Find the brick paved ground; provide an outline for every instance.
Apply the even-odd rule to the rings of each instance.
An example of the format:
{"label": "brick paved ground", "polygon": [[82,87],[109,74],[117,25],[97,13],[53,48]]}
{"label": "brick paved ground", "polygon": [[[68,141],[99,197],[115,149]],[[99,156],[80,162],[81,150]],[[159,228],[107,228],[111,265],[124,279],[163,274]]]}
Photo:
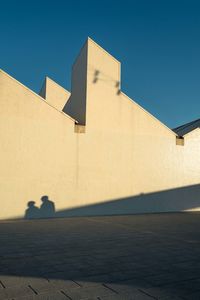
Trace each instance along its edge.
{"label": "brick paved ground", "polygon": [[150,300],[154,299],[167,300],[184,299],[189,300],[200,299],[200,213],[171,214],[163,214],[78,218],[26,221],[0,222],[0,299],[30,300],[89,299],[103,300],[122,299]]}

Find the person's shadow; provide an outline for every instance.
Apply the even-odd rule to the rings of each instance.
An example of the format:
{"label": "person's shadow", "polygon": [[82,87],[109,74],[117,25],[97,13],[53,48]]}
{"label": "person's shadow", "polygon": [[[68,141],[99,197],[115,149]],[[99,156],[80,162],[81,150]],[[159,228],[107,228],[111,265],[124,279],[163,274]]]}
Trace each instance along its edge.
{"label": "person's shadow", "polygon": [[39,208],[35,206],[35,201],[29,201],[27,204],[28,208],[26,209],[24,218],[27,219],[36,219],[40,217],[40,210]]}
{"label": "person's shadow", "polygon": [[29,201],[27,204],[28,208],[26,209],[24,218],[26,219],[30,219],[47,218],[51,218],[55,217],[55,205],[53,201],[49,200],[48,196],[46,195],[41,197],[42,204],[41,205],[39,209],[36,205],[35,207],[35,201]]}
{"label": "person's shadow", "polygon": [[55,206],[54,202],[48,199],[48,196],[44,195],[46,196],[42,196],[41,199],[42,203],[40,207],[40,214],[41,218],[51,218],[55,216]]}

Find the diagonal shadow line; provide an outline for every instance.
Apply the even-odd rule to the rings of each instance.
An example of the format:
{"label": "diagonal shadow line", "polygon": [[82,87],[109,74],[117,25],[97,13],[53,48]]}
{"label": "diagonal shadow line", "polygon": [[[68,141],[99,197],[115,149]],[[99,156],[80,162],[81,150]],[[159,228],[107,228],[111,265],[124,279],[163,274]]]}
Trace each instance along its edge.
{"label": "diagonal shadow line", "polygon": [[182,187],[156,192],[127,197],[122,198],[90,205],[86,205],[69,209],[61,210],[56,213],[56,217],[88,216],[109,215],[128,214],[145,213],[168,212],[185,211],[200,208],[200,184]]}

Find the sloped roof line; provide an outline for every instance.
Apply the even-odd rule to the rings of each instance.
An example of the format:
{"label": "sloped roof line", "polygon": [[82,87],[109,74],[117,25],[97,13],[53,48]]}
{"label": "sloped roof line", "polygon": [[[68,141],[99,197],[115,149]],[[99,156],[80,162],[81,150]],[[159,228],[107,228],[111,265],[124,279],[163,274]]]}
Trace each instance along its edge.
{"label": "sloped roof line", "polygon": [[69,119],[71,119],[71,121],[79,123],[76,121],[78,120],[76,120],[64,112],[59,110],[50,104],[46,101],[44,101],[44,98],[40,96],[40,95],[36,93],[32,90],[26,86],[10,75],[6,72],[1,69],[0,70],[1,74],[2,73],[21,86],[27,90],[31,93],[33,94],[44,103],[55,110],[56,111],[60,113]]}
{"label": "sloped roof line", "polygon": [[130,102],[138,107],[143,111],[150,117],[153,119],[164,128],[169,132],[174,135],[176,136],[176,132],[172,129],[170,128],[161,121],[151,113],[142,106],[137,102],[133,99],[131,98],[122,91],[120,89],[120,94],[126,97]]}
{"label": "sloped roof line", "polygon": [[196,129],[196,128],[200,128],[200,119],[196,119],[196,120],[187,123],[173,129],[173,131],[177,133],[180,136],[182,136]]}

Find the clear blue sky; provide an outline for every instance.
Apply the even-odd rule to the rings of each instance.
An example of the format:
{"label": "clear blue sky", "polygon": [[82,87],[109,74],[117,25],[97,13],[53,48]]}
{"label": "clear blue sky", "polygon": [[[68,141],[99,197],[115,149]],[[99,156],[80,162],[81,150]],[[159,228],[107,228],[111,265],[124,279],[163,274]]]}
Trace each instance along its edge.
{"label": "clear blue sky", "polygon": [[152,0],[112,1],[66,1],[51,1],[39,0],[29,1],[9,1],[1,1],[0,12],[0,68],[4,70],[33,90],[38,92],[46,75],[70,90],[70,75],[72,63],[88,35],[119,60],[122,64],[122,90],[168,126],[173,127],[200,117],[200,1],[188,0],[162,0],[156,1]]}

